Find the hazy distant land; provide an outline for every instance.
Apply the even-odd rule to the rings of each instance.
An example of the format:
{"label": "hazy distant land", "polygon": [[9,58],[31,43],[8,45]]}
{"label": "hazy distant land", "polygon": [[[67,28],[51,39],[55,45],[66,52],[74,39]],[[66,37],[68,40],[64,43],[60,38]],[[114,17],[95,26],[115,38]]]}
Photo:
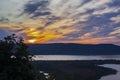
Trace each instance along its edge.
{"label": "hazy distant land", "polygon": [[70,43],[72,44],[65,43],[67,44],[60,43],[56,43],[54,44],[28,44],[29,48],[29,51],[35,55],[119,55],[120,53],[120,46],[115,45],[111,44],[100,44],[96,45],[86,44],[74,44]]}

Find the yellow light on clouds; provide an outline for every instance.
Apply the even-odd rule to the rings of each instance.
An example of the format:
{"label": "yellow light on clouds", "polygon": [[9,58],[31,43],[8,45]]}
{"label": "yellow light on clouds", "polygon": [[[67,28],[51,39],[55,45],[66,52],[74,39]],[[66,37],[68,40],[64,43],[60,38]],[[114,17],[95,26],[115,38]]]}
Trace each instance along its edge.
{"label": "yellow light on clouds", "polygon": [[27,41],[30,43],[35,43],[37,41],[34,39],[32,39]]}

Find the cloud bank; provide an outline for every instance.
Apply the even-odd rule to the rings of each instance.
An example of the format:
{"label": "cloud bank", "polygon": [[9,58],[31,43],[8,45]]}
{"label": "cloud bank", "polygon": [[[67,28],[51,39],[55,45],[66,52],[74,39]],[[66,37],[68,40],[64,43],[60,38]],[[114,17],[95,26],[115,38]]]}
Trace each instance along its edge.
{"label": "cloud bank", "polygon": [[[1,33],[7,33],[5,32],[6,31],[13,33],[16,33],[24,37],[27,44],[30,40],[34,40],[37,43],[72,43],[91,44],[110,43],[120,45],[120,4],[119,6],[120,1],[118,0],[16,0],[1,0],[0,7],[0,27]],[[3,28],[5,31],[2,32]]]}

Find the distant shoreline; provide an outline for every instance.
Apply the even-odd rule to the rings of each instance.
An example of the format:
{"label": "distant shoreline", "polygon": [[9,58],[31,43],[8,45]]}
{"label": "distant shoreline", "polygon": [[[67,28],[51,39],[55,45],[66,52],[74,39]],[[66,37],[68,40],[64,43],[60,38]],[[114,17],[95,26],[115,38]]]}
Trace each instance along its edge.
{"label": "distant shoreline", "polygon": [[29,46],[28,51],[29,51],[34,55],[120,55],[120,46],[115,45],[111,44],[98,44],[94,45],[90,44],[92,45],[88,44],[71,44],[65,43],[67,44],[61,43],[58,43],[54,44],[28,44],[28,48]]}

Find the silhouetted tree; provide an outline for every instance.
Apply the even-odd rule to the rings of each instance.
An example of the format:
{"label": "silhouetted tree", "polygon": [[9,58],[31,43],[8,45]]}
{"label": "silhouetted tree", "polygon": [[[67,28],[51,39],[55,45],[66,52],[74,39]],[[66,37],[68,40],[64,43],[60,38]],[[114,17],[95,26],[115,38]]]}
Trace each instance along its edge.
{"label": "silhouetted tree", "polygon": [[23,39],[22,38],[18,38],[15,34],[5,37],[3,40],[0,40],[0,80],[35,80],[35,76],[34,71],[30,62],[32,59],[32,54],[31,56],[27,50],[27,48],[26,44],[23,43]]}
{"label": "silhouetted tree", "polygon": [[21,38],[19,38],[14,34],[11,35],[6,37],[2,40],[0,40],[0,80],[52,80],[52,77],[49,78],[51,79],[47,79],[44,74],[45,73],[39,73],[39,71],[37,72],[34,70],[31,64],[32,58],[33,55],[29,54],[28,50],[26,49],[28,48],[26,44],[24,44],[24,42],[23,38],[19,37]]}

